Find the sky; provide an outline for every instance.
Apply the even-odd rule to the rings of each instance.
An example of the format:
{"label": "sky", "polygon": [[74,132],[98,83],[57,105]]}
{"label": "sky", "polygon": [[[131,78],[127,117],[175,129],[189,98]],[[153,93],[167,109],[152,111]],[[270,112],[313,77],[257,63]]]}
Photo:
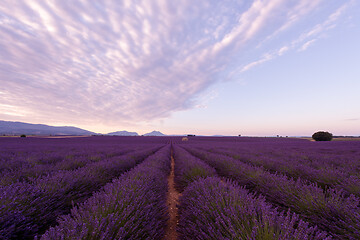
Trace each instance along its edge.
{"label": "sky", "polygon": [[200,1],[184,0],[177,1],[165,0],[120,1],[114,0],[1,0],[0,8],[0,120],[47,124],[58,126],[75,126],[99,133],[125,130],[142,134],[156,129],[166,134],[228,135],[257,136],[309,136],[314,132],[322,130],[331,132],[335,135],[360,135],[360,2],[356,0],[247,0]]}

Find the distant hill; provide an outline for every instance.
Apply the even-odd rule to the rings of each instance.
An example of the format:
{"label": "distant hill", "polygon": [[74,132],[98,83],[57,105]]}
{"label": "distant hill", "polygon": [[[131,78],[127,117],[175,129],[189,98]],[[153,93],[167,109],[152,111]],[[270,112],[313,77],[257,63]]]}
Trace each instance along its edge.
{"label": "distant hill", "polygon": [[107,134],[107,135],[118,136],[139,136],[137,132],[120,131],[119,131],[115,131],[117,132],[112,132]]}
{"label": "distant hill", "polygon": [[21,122],[3,121],[0,120],[0,134],[13,135],[19,135],[23,134],[30,135],[92,135],[96,134],[96,133],[79,128],[75,127],[67,126],[52,126],[41,124],[33,124]]}
{"label": "distant hill", "polygon": [[144,136],[164,136],[166,135],[158,131],[152,131],[152,132],[144,134]]}

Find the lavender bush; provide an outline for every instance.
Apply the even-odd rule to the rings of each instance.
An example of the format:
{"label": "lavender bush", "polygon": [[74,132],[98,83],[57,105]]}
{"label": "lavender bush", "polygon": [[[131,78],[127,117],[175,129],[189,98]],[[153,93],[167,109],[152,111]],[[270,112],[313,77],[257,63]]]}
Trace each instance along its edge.
{"label": "lavender bush", "polygon": [[199,159],[195,157],[189,153],[185,150],[179,147],[174,147],[175,170],[175,181],[176,187],[178,191],[182,192],[187,185],[194,181],[198,179],[216,175],[216,170],[211,167]]}
{"label": "lavender bush", "polygon": [[102,191],[98,192],[92,197],[78,207],[72,208],[71,215],[63,216],[59,221],[59,226],[50,229],[43,235],[41,239],[92,239],[96,240],[101,239],[162,239],[164,235],[164,230],[167,218],[166,194],[167,188],[167,177],[170,171],[170,146],[167,146],[150,157],[131,171],[125,174],[111,183],[106,185]]}
{"label": "lavender bush", "polygon": [[281,207],[288,208],[299,214],[310,222],[317,225],[322,229],[331,233],[338,237],[342,237],[346,236],[349,239],[356,239],[360,233],[360,218],[359,199],[352,195],[346,197],[343,191],[329,188],[325,191],[316,185],[299,179],[296,181],[284,175],[270,173],[261,168],[248,165],[227,156],[202,151],[194,148],[187,147],[188,150],[196,156],[202,159],[216,169],[219,175],[228,177],[252,190],[262,194],[270,201]]}
{"label": "lavender bush", "polygon": [[159,148],[152,148],[134,152],[122,157],[115,157],[102,161],[89,164],[82,168],[72,171],[60,171],[53,175],[46,176],[35,180],[33,184],[25,183],[17,183],[4,187],[0,188],[0,228],[0,237],[7,239],[18,239],[31,238],[37,234],[43,232],[51,225],[55,224],[57,216],[61,214],[66,214],[71,208],[73,203],[79,203],[91,196],[92,192],[97,190],[112,179],[133,167]]}
{"label": "lavender bush", "polygon": [[201,179],[193,183],[184,191],[180,201],[180,218],[178,230],[180,234],[180,239],[202,239],[206,240],[239,239],[272,239],[277,240],[281,239],[286,240],[295,239],[299,240],[314,239],[322,240],[331,238],[324,232],[319,231],[316,227],[309,227],[309,224],[299,219],[298,215],[287,212],[286,214],[280,213],[265,202],[263,198],[256,197],[244,189],[229,181],[224,182],[219,178],[208,178]]}
{"label": "lavender bush", "polygon": [[[353,159],[346,159],[350,157],[343,153],[344,149],[339,148],[338,151],[343,154],[333,156],[329,154],[323,154],[308,152],[304,152],[308,147],[307,145],[303,145],[304,149],[300,152],[299,149],[291,151],[291,149],[279,150],[271,148],[263,152],[259,150],[259,146],[253,147],[246,144],[243,145],[231,148],[225,148],[225,146],[215,148],[210,145],[201,147],[203,150],[215,153],[222,154],[229,156],[251,165],[263,167],[268,170],[274,173],[276,172],[284,174],[295,179],[300,178],[313,182],[317,184],[324,189],[329,187],[333,188],[342,189],[349,194],[353,194],[360,197],[360,177],[357,172],[353,172],[354,167],[360,169],[352,164],[352,163],[357,161]],[[348,161],[349,165],[345,165],[339,166],[339,163],[343,163]],[[354,150],[349,150],[352,155]],[[338,158],[338,162],[334,160]],[[333,150],[332,148],[328,150]]]}

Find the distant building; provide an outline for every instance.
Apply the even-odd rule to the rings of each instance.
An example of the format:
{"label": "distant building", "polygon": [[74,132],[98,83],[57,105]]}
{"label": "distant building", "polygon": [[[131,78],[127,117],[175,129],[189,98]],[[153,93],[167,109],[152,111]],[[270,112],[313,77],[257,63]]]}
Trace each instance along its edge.
{"label": "distant building", "polygon": [[183,141],[188,141],[188,138],[187,137],[183,137],[182,140]]}

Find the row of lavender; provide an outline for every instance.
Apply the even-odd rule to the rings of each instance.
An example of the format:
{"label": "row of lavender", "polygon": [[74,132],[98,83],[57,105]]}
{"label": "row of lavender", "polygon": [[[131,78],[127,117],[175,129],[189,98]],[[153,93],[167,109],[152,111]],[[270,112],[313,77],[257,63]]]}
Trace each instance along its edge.
{"label": "row of lavender", "polygon": [[50,228],[40,239],[101,239],[162,239],[164,236],[164,231],[168,217],[166,201],[167,183],[167,177],[170,172],[170,144],[149,157],[142,163],[133,169],[112,182],[107,184],[101,191],[97,192],[88,200],[71,210],[71,214],[60,217],[58,226]]}
{"label": "row of lavender", "polygon": [[[259,167],[244,161],[237,160],[224,154],[220,154],[212,153],[215,151],[220,152],[223,143],[218,142],[218,149],[212,144],[189,143],[181,145],[194,155],[198,157],[211,166],[214,167],[219,175],[232,179],[242,186],[246,186],[251,192],[263,194],[267,201],[284,210],[289,209],[314,225],[318,225],[321,229],[329,232],[335,237],[342,239],[357,239],[360,232],[360,220],[359,199],[343,189],[327,187],[324,189],[315,183],[301,178],[294,179],[286,175],[266,170],[264,167]],[[223,145],[224,146],[234,145],[239,148],[234,150],[237,154],[242,153],[241,149],[252,144],[246,143],[229,143]],[[269,142],[262,142],[261,145],[257,144],[258,152],[254,151],[254,154],[260,154],[262,146],[269,147]],[[277,150],[284,146],[284,144],[277,144]],[[350,145],[350,149],[354,150],[356,144]],[[321,150],[327,149],[320,145]],[[258,156],[252,156],[253,160]],[[207,147],[208,151],[202,150]],[[302,151],[306,151],[305,147]],[[360,187],[358,184],[354,186]],[[289,162],[290,167],[292,163]]]}
{"label": "row of lavender", "polygon": [[[79,157],[84,158],[89,157],[95,160],[103,159],[105,157],[110,157],[123,154],[126,149],[132,150],[139,149],[144,145],[163,145],[169,143],[169,138],[157,139],[150,137],[140,139],[136,137],[127,138],[123,137],[92,137],[70,138],[8,138],[2,137],[0,140],[0,173],[8,171],[15,171],[21,168],[31,168],[37,165],[46,165],[57,164],[62,161],[67,159],[72,160],[78,160]],[[63,166],[63,168],[67,168],[67,166]]]}
{"label": "row of lavender", "polygon": [[319,231],[316,226],[312,227],[307,223],[300,219],[299,215],[289,212],[280,212],[273,208],[271,204],[266,203],[264,198],[256,196],[244,188],[239,186],[234,182],[217,177],[216,170],[198,158],[195,157],[183,149],[176,147],[174,148],[175,164],[175,182],[178,190],[183,192],[180,201],[180,213],[178,231],[180,234],[180,239],[331,239],[326,232]]}
{"label": "row of lavender", "polygon": [[54,151],[50,153],[48,152],[39,152],[25,158],[23,156],[19,157],[14,157],[11,161],[13,166],[19,166],[16,168],[6,168],[1,172],[2,176],[0,180],[0,186],[6,186],[18,182],[25,182],[32,183],[43,176],[47,176],[56,174],[60,171],[72,171],[84,167],[89,164],[94,163],[134,152],[140,149],[139,147],[135,148],[133,146],[123,145],[116,149],[109,149],[108,153],[104,153],[100,152],[95,149],[83,151],[75,150],[65,150]]}
{"label": "row of lavender", "polygon": [[190,140],[185,143],[215,152],[224,150],[228,150],[232,154],[240,158],[243,157],[266,157],[269,159],[273,158],[275,160],[291,161],[291,164],[300,164],[309,165],[316,169],[340,169],[347,172],[352,175],[360,175],[359,171],[360,167],[360,141],[343,141],[321,142],[314,142],[303,139],[293,138],[248,138],[244,137],[236,138],[211,138],[213,139],[197,137]]}
{"label": "row of lavender", "polygon": [[295,179],[301,178],[315,183],[323,188],[331,187],[344,190],[349,194],[360,196],[360,142],[326,142],[316,143],[304,140],[295,139],[280,144],[275,141],[259,142],[250,142],[238,144],[233,142],[223,144],[220,142],[215,145],[199,143],[195,147],[215,153],[224,154],[254,166],[260,166],[272,172],[276,172],[284,174]]}
{"label": "row of lavender", "polygon": [[[353,194],[360,197],[360,177],[359,172],[353,171],[360,168],[349,165],[345,167],[337,166],[333,163],[327,163],[323,165],[320,165],[324,159],[309,158],[308,155],[303,162],[304,158],[300,158],[300,161],[296,158],[288,155],[283,155],[271,156],[264,154],[255,157],[253,153],[249,153],[239,152],[238,148],[236,153],[230,149],[222,149],[218,150],[209,150],[212,152],[226,155],[238,159],[243,162],[255,166],[263,167],[267,170],[275,173],[275,172],[284,174],[295,179],[300,178],[315,183],[324,189],[328,187],[340,189],[344,190],[348,194]],[[353,159],[352,162],[360,162]],[[341,163],[341,159],[339,159]],[[316,160],[309,160],[314,159]]]}
{"label": "row of lavender", "polygon": [[[69,162],[67,163],[76,162],[77,158],[82,157],[76,154],[76,146],[72,146],[73,150],[73,158],[59,159],[50,164],[44,163],[34,164],[34,168],[22,167],[11,171],[14,173],[25,172],[32,173],[32,170],[37,171],[39,166],[43,166],[43,169],[50,169],[52,170],[41,174],[37,177],[29,178],[26,181],[19,179],[14,183],[6,184],[0,188],[0,239],[32,239],[33,237],[42,233],[50,226],[54,225],[58,216],[69,212],[73,205],[84,201],[108,182],[142,162],[146,158],[158,150],[163,144],[156,143],[148,144],[141,143],[124,145],[121,141],[112,146],[104,145],[101,151],[88,151],[91,153],[83,160],[83,165],[65,170],[56,170],[56,166],[64,166],[60,163]],[[96,144],[98,150],[100,149],[102,144]],[[14,174],[14,179],[19,175]],[[89,141],[84,141],[84,143],[89,143]],[[90,155],[93,153],[97,155]]]}

